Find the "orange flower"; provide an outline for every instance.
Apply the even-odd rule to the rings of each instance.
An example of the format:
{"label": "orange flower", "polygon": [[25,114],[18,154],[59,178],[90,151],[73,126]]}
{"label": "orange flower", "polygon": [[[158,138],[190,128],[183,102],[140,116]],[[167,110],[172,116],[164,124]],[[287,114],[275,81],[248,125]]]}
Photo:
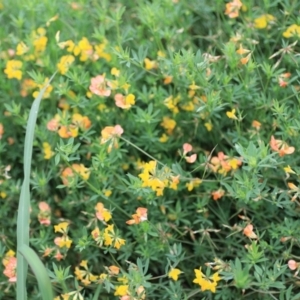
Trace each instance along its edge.
{"label": "orange flower", "polygon": [[91,123],[90,119],[86,116],[82,116],[81,114],[75,113],[72,117],[72,121],[75,126],[79,126],[81,129],[85,130],[91,127]]}
{"label": "orange flower", "polygon": [[287,183],[287,184],[289,188],[289,189],[294,190],[298,190],[298,188],[294,183],[290,182]]}
{"label": "orange flower", "polygon": [[241,8],[243,4],[242,3],[240,0],[233,0],[233,1],[226,4],[225,16],[226,15],[228,15],[229,18],[237,18],[239,15],[239,11]]}
{"label": "orange flower", "polygon": [[118,275],[120,271],[120,268],[114,265],[113,265],[109,267],[108,267],[110,275]]}
{"label": "orange flower", "polygon": [[0,140],[1,140],[4,133],[4,127],[2,123],[0,123]]}
{"label": "orange flower", "polygon": [[164,83],[166,85],[171,83],[173,79],[173,77],[171,76],[167,76],[165,77],[164,78],[163,84]]}
{"label": "orange flower", "polygon": [[287,87],[288,83],[289,82],[284,80],[284,79],[288,79],[291,75],[291,73],[284,73],[280,75],[278,79],[279,86],[283,88]]}
{"label": "orange flower", "polygon": [[72,164],[72,168],[68,167],[64,169],[61,175],[62,180],[64,185],[68,186],[71,185],[72,181],[72,179],[74,176],[74,172],[78,174],[83,180],[88,180],[90,175],[90,170],[87,168],[82,164]]}
{"label": "orange flower", "polygon": [[96,212],[96,216],[99,220],[103,221],[108,222],[111,218],[112,217],[110,211],[105,208],[104,207],[103,203],[99,202],[98,202],[95,208]]}
{"label": "orange flower", "polygon": [[211,194],[213,198],[214,201],[215,199],[215,201],[220,199],[224,196],[225,192],[224,190],[220,189],[216,191],[213,191]]}
{"label": "orange flower", "polygon": [[251,53],[250,53],[245,57],[240,59],[241,64],[245,65],[246,64],[247,64],[250,59],[251,55]]}
{"label": "orange flower", "polygon": [[250,50],[243,48],[243,47],[241,43],[240,46],[238,50],[236,50],[236,53],[241,55],[246,54],[250,52]]}
{"label": "orange flower", "polygon": [[273,151],[278,152],[281,157],[285,155],[294,153],[295,149],[296,148],[288,146],[288,144],[281,140],[276,140],[272,134],[270,142],[270,146]]}
{"label": "orange flower", "polygon": [[57,131],[59,127],[59,119],[58,117],[54,117],[54,118],[50,120],[47,124],[47,129],[50,131]]}
{"label": "orange flower", "polygon": [[107,97],[110,96],[111,93],[110,84],[109,82],[105,80],[105,76],[103,75],[99,75],[91,79],[91,84],[89,87],[90,91],[94,94],[99,96],[103,96]]}
{"label": "orange flower", "polygon": [[112,126],[108,126],[104,128],[101,132],[101,144],[106,144],[104,143],[110,142],[108,149],[108,152],[110,152],[113,145],[116,148],[118,148],[118,145],[117,138],[121,136],[124,131],[122,127],[119,125],[115,125],[114,127]]}
{"label": "orange flower", "polygon": [[251,224],[249,224],[244,228],[243,233],[245,235],[251,239],[257,239],[258,237],[253,231],[253,225]]}
{"label": "orange flower", "polygon": [[259,121],[255,120],[253,120],[252,124],[252,128],[253,127],[257,130],[259,130],[261,126],[261,123]]}
{"label": "orange flower", "polygon": [[58,249],[54,257],[54,259],[55,257],[57,261],[59,261],[63,259],[64,257],[60,252]]}
{"label": "orange flower", "polygon": [[137,213],[132,215],[133,219],[126,221],[126,224],[131,225],[135,224],[139,224],[139,223],[147,220],[147,208],[140,207],[138,208],[137,208],[136,212]]}
{"label": "orange flower", "polygon": [[220,174],[224,174],[226,175],[229,171],[234,170],[236,170],[242,163],[242,161],[240,159],[236,158],[230,158],[222,152],[218,152],[218,156],[215,156],[211,158],[209,166],[212,170],[212,171],[216,173],[217,172]]}
{"label": "orange flower", "polygon": [[121,136],[123,132],[124,132],[122,127],[119,125],[115,125],[114,127],[112,126],[108,126],[104,128],[101,132],[101,136],[102,136],[101,140],[101,144],[103,144],[107,142],[116,136]]}

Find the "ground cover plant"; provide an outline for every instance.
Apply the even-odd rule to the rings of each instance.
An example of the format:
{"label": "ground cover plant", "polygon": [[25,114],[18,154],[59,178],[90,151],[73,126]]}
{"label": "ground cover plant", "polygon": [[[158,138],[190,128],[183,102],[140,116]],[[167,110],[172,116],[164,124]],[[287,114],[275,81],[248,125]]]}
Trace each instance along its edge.
{"label": "ground cover plant", "polygon": [[300,146],[299,74],[300,2],[291,0],[281,1],[208,1],[204,0],[98,1],[12,1],[2,0],[0,6],[1,29],[0,34],[0,201],[0,252],[2,264],[0,276],[0,299],[104,299],[138,300],[145,299],[300,299],[300,253],[299,150]]}

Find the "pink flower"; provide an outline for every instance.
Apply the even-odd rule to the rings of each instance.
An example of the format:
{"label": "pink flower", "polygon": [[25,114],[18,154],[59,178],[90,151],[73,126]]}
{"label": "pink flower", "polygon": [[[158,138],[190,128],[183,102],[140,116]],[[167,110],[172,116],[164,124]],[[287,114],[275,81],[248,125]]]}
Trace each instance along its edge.
{"label": "pink flower", "polygon": [[109,82],[105,80],[105,76],[103,75],[99,75],[91,79],[91,84],[89,87],[90,91],[94,94],[100,96],[106,96],[106,97],[110,96],[111,92],[111,89],[109,88],[110,84]]}
{"label": "pink flower", "polygon": [[192,145],[191,145],[188,143],[184,143],[183,146],[183,151],[184,149],[183,155],[185,155],[189,152],[192,151],[193,148]]}
{"label": "pink flower", "polygon": [[50,211],[50,206],[45,202],[43,201],[39,203],[39,207],[40,211],[44,212],[49,211]]}
{"label": "pink flower", "polygon": [[50,131],[57,131],[59,127],[59,120],[54,118],[50,120],[47,124],[47,129]]}
{"label": "pink flower", "polygon": [[119,125],[115,125],[114,127],[112,126],[108,126],[104,128],[101,132],[101,144],[105,143],[111,139],[117,136],[121,136],[124,131],[122,127]]}
{"label": "pink flower", "polygon": [[49,226],[51,223],[51,210],[49,205],[45,202],[41,202],[40,201],[39,206],[40,211],[38,215],[38,219],[41,225]]}
{"label": "pink flower", "polygon": [[296,270],[298,268],[299,264],[300,263],[298,263],[294,260],[289,260],[288,262],[288,266],[290,269],[291,270]]}
{"label": "pink flower", "polygon": [[6,263],[5,270],[3,272],[4,275],[9,278],[9,282],[16,282],[17,280],[16,273],[17,261],[16,257],[9,257],[8,260],[7,265]]}
{"label": "pink flower", "polygon": [[184,143],[183,146],[183,155],[188,163],[193,163],[195,162],[197,158],[197,154],[194,154],[190,156],[186,156],[187,153],[192,151],[193,147],[188,143]]}
{"label": "pink flower", "polygon": [[116,106],[117,106],[123,109],[128,109],[133,105],[135,104],[135,96],[132,94],[128,94],[127,96],[123,96],[123,95],[119,93],[115,95],[115,98],[114,96]]}
{"label": "pink flower", "polygon": [[188,163],[194,163],[195,162],[197,158],[197,154],[194,154],[190,156],[186,156],[185,158]]}
{"label": "pink flower", "polygon": [[276,140],[272,134],[270,142],[270,148],[274,151],[278,152],[281,157],[285,155],[294,153],[295,149],[294,147],[290,147],[288,144],[281,140]]}

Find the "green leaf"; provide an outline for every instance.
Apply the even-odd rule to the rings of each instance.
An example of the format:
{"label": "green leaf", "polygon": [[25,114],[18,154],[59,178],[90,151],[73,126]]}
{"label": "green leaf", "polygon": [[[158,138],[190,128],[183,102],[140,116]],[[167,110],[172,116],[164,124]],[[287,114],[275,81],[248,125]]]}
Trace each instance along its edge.
{"label": "green leaf", "polygon": [[53,300],[54,296],[53,294],[51,282],[47,273],[47,271],[43,264],[35,252],[28,246],[24,244],[18,250],[25,259],[30,266],[38,282],[39,289],[41,293],[42,297],[43,300]]}

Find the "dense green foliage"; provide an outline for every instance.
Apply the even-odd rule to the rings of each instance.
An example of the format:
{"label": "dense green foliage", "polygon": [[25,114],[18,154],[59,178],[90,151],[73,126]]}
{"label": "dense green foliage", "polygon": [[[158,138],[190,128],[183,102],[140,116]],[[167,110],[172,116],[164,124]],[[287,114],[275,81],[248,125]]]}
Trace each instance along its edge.
{"label": "dense green foliage", "polygon": [[[0,34],[0,198],[0,248],[3,270],[0,275],[0,299],[16,299],[16,232],[19,196],[24,175],[23,154],[26,128],[31,105],[41,89],[46,87],[38,114],[34,137],[31,176],[30,244],[45,265],[57,299],[119,299],[124,300],[151,299],[262,299],[299,300],[300,240],[299,166],[297,155],[300,148],[299,47],[296,42],[300,37],[299,1],[225,1],[187,0],[119,1],[97,0],[63,1],[17,1],[1,0],[0,21],[3,25]],[[27,281],[28,299],[42,299],[34,273],[29,269]],[[56,73],[50,85],[46,85],[49,78]]]}

